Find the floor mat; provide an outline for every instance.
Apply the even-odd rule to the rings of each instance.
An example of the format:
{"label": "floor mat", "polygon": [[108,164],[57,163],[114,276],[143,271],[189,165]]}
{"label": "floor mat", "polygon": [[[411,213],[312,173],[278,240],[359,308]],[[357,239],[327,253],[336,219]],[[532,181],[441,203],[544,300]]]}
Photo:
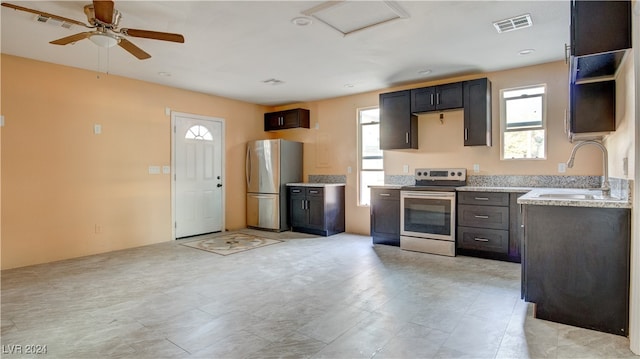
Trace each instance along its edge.
{"label": "floor mat", "polygon": [[183,243],[179,243],[182,245],[222,255],[227,255],[282,242],[279,240],[255,236],[250,234],[242,233],[230,233],[232,234],[214,235],[194,241]]}

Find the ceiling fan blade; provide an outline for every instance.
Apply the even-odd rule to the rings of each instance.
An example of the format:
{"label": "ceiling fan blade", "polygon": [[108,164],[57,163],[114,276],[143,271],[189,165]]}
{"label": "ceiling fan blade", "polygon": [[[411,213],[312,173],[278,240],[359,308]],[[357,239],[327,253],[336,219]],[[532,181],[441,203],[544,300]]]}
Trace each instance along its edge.
{"label": "ceiling fan blade", "polygon": [[65,45],[76,42],[83,39],[90,37],[92,34],[91,32],[82,32],[84,33],[80,33],[62,38],[49,42],[52,44],[61,45]]}
{"label": "ceiling fan blade", "polygon": [[114,2],[110,0],[93,0],[93,4],[95,16],[96,19],[105,24],[111,24],[113,21],[114,6]]}
{"label": "ceiling fan blade", "polygon": [[27,8],[9,3],[3,2],[1,5],[12,9],[31,13],[65,22],[71,23],[77,25],[85,27],[89,27],[85,23],[75,20],[56,15],[41,11]]}
{"label": "ceiling fan blade", "polygon": [[184,39],[183,35],[179,34],[160,32],[144,30],[136,29],[122,29],[121,32],[122,33],[129,36],[144,38],[159,40],[175,42],[184,43]]}
{"label": "ceiling fan blade", "polygon": [[126,39],[122,38],[121,38],[118,45],[136,57],[141,60],[147,59],[151,57],[151,55],[150,55]]}

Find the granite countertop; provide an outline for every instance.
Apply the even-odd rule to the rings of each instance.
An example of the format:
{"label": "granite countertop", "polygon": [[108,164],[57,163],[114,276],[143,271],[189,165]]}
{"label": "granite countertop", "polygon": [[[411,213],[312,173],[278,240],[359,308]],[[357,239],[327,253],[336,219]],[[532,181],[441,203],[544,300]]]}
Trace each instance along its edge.
{"label": "granite countertop", "polygon": [[404,185],[390,184],[385,184],[381,185],[370,185],[367,187],[371,188],[388,189],[400,189],[405,186]]}
{"label": "granite countertop", "polygon": [[561,206],[578,207],[615,208],[632,208],[632,204],[629,198],[606,197],[602,195],[602,191],[598,189],[551,188],[537,188],[518,198],[517,204],[534,205]]}
{"label": "granite countertop", "polygon": [[533,187],[516,187],[504,186],[506,187],[498,186],[463,186],[457,187],[457,191],[463,191],[486,192],[499,192],[520,193],[526,193],[534,189]]}
{"label": "granite countertop", "polygon": [[340,186],[344,186],[347,184],[343,183],[310,183],[306,182],[304,183],[287,183],[286,186],[293,186],[312,187],[323,187]]}

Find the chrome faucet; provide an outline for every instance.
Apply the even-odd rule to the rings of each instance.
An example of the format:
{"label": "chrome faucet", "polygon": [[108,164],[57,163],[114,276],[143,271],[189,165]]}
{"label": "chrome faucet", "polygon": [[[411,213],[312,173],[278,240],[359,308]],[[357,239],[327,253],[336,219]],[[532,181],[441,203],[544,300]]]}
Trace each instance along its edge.
{"label": "chrome faucet", "polygon": [[593,145],[599,148],[603,153],[603,169],[604,179],[602,183],[601,188],[603,195],[607,197],[610,196],[610,192],[611,190],[609,182],[608,169],[608,153],[606,147],[599,142],[592,140],[588,140],[586,141],[582,141],[575,145],[572,151],[569,159],[567,163],[567,167],[572,168],[574,164],[574,161],[577,150],[581,147],[587,145]]}

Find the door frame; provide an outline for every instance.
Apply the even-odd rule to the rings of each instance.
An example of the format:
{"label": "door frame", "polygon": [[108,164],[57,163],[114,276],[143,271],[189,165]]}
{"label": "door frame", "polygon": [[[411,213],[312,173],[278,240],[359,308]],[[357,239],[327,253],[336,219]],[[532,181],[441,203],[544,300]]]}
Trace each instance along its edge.
{"label": "door frame", "polygon": [[226,161],[225,132],[225,120],[222,118],[172,111],[171,112],[171,192],[171,236],[172,240],[176,240],[176,169],[175,170],[176,160],[175,156],[176,148],[176,117],[186,117],[198,120],[221,123],[221,147],[222,151],[221,166],[222,199],[221,204],[221,210],[222,232],[226,231],[226,220],[225,216],[226,208]]}

